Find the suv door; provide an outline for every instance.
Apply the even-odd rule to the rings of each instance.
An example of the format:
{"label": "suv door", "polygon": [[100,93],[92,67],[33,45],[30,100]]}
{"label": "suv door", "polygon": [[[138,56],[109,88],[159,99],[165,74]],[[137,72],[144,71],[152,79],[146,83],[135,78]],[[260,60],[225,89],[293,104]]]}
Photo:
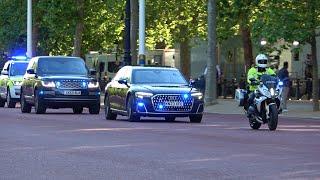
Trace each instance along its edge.
{"label": "suv door", "polygon": [[[36,71],[37,65],[37,61],[36,59],[32,59],[29,64],[27,68],[27,71],[24,77],[23,93],[25,97],[26,101],[33,103],[34,101],[34,89],[35,79],[37,78]],[[33,73],[30,72],[33,71]]]}

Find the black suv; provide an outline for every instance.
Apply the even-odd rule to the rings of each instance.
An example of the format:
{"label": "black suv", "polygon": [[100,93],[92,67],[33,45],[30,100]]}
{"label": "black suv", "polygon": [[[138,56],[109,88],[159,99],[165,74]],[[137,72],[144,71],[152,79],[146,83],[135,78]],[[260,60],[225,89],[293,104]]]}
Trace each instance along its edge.
{"label": "black suv", "polygon": [[88,70],[83,59],[76,57],[54,56],[42,56],[38,57],[35,57],[31,59],[28,65],[26,74],[24,76],[21,89],[21,96],[20,100],[22,113],[30,113],[32,105],[34,105],[36,114],[41,114],[45,113],[47,108],[73,108],[73,112],[76,114],[82,114],[84,106],[90,109],[89,110],[90,114],[99,114],[100,108],[100,89],[99,84],[95,79],[90,76],[96,73]]}
{"label": "black suv", "polygon": [[104,101],[105,109],[105,118],[115,120],[118,114],[128,116],[130,121],[139,121],[141,116],[165,117],[166,121],[174,121],[176,117],[189,117],[191,122],[201,123],[204,106],[203,95],[199,90],[194,88],[187,82],[178,69],[174,68],[156,67],[124,66],[126,67],[121,68],[111,82],[106,85],[105,92],[105,97]]}

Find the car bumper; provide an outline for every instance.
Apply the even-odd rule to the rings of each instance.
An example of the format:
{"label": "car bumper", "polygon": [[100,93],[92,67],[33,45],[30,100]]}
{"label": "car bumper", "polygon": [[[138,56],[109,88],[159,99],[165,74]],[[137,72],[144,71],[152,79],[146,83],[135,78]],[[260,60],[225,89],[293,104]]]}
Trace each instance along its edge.
{"label": "car bumper", "polygon": [[39,96],[39,97],[47,107],[58,108],[66,108],[78,106],[86,107],[90,107],[90,106],[99,104],[100,106],[100,92],[98,91],[91,91],[93,92],[84,91],[83,90],[82,95],[63,95],[62,93],[55,91],[45,91],[43,90]]}
{"label": "car bumper", "polygon": [[137,116],[154,117],[164,117],[168,116],[183,117],[187,117],[193,115],[199,115],[203,114],[204,108],[204,102],[199,100],[195,100],[191,109],[187,111],[155,111],[151,102],[145,101],[142,106],[142,103],[139,107],[138,103],[135,104],[137,104],[134,114],[139,115]]}

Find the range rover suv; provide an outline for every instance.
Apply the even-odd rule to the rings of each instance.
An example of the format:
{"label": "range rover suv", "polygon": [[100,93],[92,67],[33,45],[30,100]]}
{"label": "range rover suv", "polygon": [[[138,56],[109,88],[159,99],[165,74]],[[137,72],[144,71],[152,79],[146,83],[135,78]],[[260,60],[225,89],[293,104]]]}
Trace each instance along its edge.
{"label": "range rover suv", "polygon": [[203,94],[198,90],[194,88],[190,85],[176,68],[154,67],[126,66],[121,68],[111,82],[106,85],[105,92],[105,97],[104,102],[106,119],[115,120],[118,114],[128,116],[129,121],[139,121],[142,116],[164,117],[166,121],[174,121],[176,117],[189,117],[190,122],[199,123],[201,122],[204,108]]}
{"label": "range rover suv", "polygon": [[82,114],[84,106],[90,109],[89,110],[90,114],[99,114],[100,108],[100,89],[98,81],[90,76],[96,73],[88,70],[83,59],[76,57],[54,56],[41,56],[32,58],[29,63],[27,69],[21,88],[21,96],[20,100],[22,113],[30,113],[33,105],[37,114],[41,114],[45,113],[47,108],[72,108],[75,114]]}

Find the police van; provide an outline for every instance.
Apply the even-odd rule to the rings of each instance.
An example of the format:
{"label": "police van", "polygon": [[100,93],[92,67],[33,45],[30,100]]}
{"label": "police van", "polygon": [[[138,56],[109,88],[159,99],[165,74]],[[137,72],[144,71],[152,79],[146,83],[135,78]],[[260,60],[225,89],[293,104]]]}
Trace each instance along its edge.
{"label": "police van", "polygon": [[1,72],[0,79],[0,107],[4,107],[7,102],[7,107],[11,108],[15,108],[16,103],[19,102],[20,98],[20,92],[22,81],[28,65],[28,61],[26,57],[24,56],[18,56],[14,57],[13,55],[12,60],[10,60],[5,63]]}

